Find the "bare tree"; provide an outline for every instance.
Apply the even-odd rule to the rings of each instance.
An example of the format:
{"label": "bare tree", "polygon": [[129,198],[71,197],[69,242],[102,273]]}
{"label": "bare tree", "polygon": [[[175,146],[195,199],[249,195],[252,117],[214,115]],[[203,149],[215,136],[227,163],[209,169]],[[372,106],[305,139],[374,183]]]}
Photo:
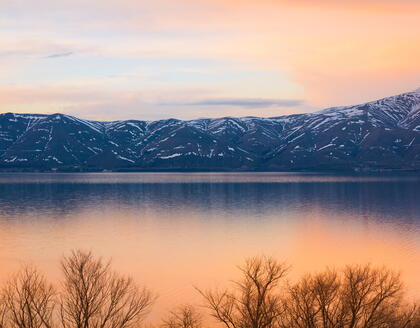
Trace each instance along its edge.
{"label": "bare tree", "polygon": [[395,320],[394,315],[395,311],[400,307],[402,294],[402,284],[398,275],[385,269],[378,269],[368,266],[358,266],[348,267],[344,270],[344,274],[342,294],[342,300],[344,308],[348,317],[347,323],[350,328],[355,327],[380,327]]}
{"label": "bare tree", "polygon": [[5,287],[2,292],[2,304],[0,304],[0,326],[7,328],[52,328],[53,314],[55,303],[55,293],[53,287],[47,283],[42,275],[40,275],[36,269],[29,267],[25,267],[15,276],[7,282]]}
{"label": "bare tree", "polygon": [[414,320],[417,307],[409,308],[402,303],[403,287],[398,274],[382,268],[373,268],[369,265],[365,266],[348,266],[339,274],[334,271],[328,271],[314,275],[307,275],[297,283],[289,288],[288,298],[284,302],[284,314],[281,319],[281,326],[285,327],[344,328],[408,327]]}
{"label": "bare tree", "polygon": [[[232,289],[200,291],[213,317],[226,328],[420,328],[420,308],[418,304],[408,305],[404,300],[404,289],[399,275],[384,268],[375,268],[369,265],[361,266],[349,266],[340,271],[328,270],[315,274],[308,274],[294,284],[288,284],[284,290],[279,287],[288,270],[287,266],[269,257],[255,257],[247,260],[244,266],[240,268],[242,275],[240,279],[233,282]],[[26,267],[8,281],[0,293],[0,328],[55,328],[61,324],[62,328],[134,328],[141,323],[155,299],[148,290],[138,288],[131,279],[118,275],[111,270],[110,263],[94,257],[89,252],[75,251],[70,256],[63,259],[62,266],[64,279],[61,292],[57,298],[53,288],[34,268]],[[202,328],[202,318],[193,306],[181,306],[175,310],[163,321],[162,328]]]}
{"label": "bare tree", "polygon": [[420,327],[420,308],[418,304],[414,304],[410,305],[404,304],[401,309],[396,309],[394,327],[405,328],[416,328]]}
{"label": "bare tree", "polygon": [[227,328],[271,328],[276,327],[278,319],[281,314],[281,299],[278,293],[279,283],[286,274],[289,268],[286,265],[268,257],[256,257],[247,260],[244,267],[240,267],[242,274],[242,279],[235,282],[233,290],[215,291],[199,291],[205,299],[208,307],[211,311],[213,317]]}
{"label": "bare tree", "polygon": [[139,289],[130,278],[122,277],[111,271],[110,264],[94,258],[90,252],[73,251],[71,255],[62,260],[62,269],[64,276],[63,291],[60,300],[60,314],[62,326],[66,328],[127,328],[139,324],[144,318],[155,299],[147,289]]}
{"label": "bare tree", "polygon": [[173,311],[172,311],[167,319],[163,320],[162,328],[202,328],[202,316],[193,306],[189,305],[184,305]]}
{"label": "bare tree", "polygon": [[340,291],[340,282],[336,271],[329,271],[315,275],[306,275],[296,284],[289,287],[288,296],[283,302],[284,306],[284,314],[281,319],[281,327],[343,327],[342,312],[341,304],[337,301]]}

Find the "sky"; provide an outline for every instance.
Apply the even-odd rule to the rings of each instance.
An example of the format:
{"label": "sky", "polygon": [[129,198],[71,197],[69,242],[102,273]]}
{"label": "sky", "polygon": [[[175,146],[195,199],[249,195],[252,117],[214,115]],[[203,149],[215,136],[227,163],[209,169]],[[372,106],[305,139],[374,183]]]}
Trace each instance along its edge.
{"label": "sky", "polygon": [[274,116],[315,111],[327,107],[356,104],[414,90],[420,87],[420,0],[58,0],[0,0],[0,112],[33,113],[64,113],[95,120],[141,119],[149,120],[169,118],[190,119],[201,117],[245,116]]}

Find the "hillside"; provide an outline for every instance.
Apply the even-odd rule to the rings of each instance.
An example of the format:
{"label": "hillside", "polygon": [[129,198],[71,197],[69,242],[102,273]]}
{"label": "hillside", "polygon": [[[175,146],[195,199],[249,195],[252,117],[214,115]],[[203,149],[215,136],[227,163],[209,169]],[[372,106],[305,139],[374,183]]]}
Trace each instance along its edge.
{"label": "hillside", "polygon": [[329,108],[319,112],[268,118],[251,117],[207,119],[200,119],[185,121],[174,119],[154,121],[142,121],[136,120],[105,122],[85,120],[62,114],[43,115],[6,113],[0,115],[0,168],[4,170],[87,170],[119,169],[128,170],[335,170],[420,169],[420,90],[411,92],[355,106]]}

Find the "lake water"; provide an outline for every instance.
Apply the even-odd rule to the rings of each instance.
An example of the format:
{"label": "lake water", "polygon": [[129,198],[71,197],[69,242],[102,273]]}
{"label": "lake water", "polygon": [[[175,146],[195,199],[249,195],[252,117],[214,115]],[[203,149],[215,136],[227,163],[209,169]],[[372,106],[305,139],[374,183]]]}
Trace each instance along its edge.
{"label": "lake water", "polygon": [[113,259],[114,268],[133,277],[157,293],[159,297],[150,318],[155,320],[171,307],[183,303],[200,303],[200,299],[192,286],[204,288],[224,285],[230,279],[237,277],[236,265],[241,264],[246,257],[262,254],[271,255],[292,265],[290,279],[295,279],[305,272],[321,270],[327,266],[339,268],[347,264],[370,263],[387,266],[400,271],[411,295],[420,296],[420,175],[357,176],[316,174],[262,173],[111,173],[57,174],[2,173],[0,177],[0,281],[26,263],[36,264],[53,282],[60,278],[59,263],[61,256],[76,248],[90,250],[98,255]]}

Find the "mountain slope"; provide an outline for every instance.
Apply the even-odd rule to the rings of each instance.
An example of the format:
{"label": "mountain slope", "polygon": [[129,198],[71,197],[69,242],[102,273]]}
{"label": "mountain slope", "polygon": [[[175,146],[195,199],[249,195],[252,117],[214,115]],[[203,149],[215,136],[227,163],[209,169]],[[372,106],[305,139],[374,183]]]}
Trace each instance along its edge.
{"label": "mountain slope", "polygon": [[53,169],[86,170],[121,169],[172,170],[267,170],[408,169],[420,169],[420,90],[359,105],[331,108],[313,113],[268,118],[246,117],[238,118],[200,119],[185,121],[173,119],[154,121],[139,121],[135,120],[108,122],[89,121],[62,114],[44,115],[0,113],[0,169],[48,170]]}

